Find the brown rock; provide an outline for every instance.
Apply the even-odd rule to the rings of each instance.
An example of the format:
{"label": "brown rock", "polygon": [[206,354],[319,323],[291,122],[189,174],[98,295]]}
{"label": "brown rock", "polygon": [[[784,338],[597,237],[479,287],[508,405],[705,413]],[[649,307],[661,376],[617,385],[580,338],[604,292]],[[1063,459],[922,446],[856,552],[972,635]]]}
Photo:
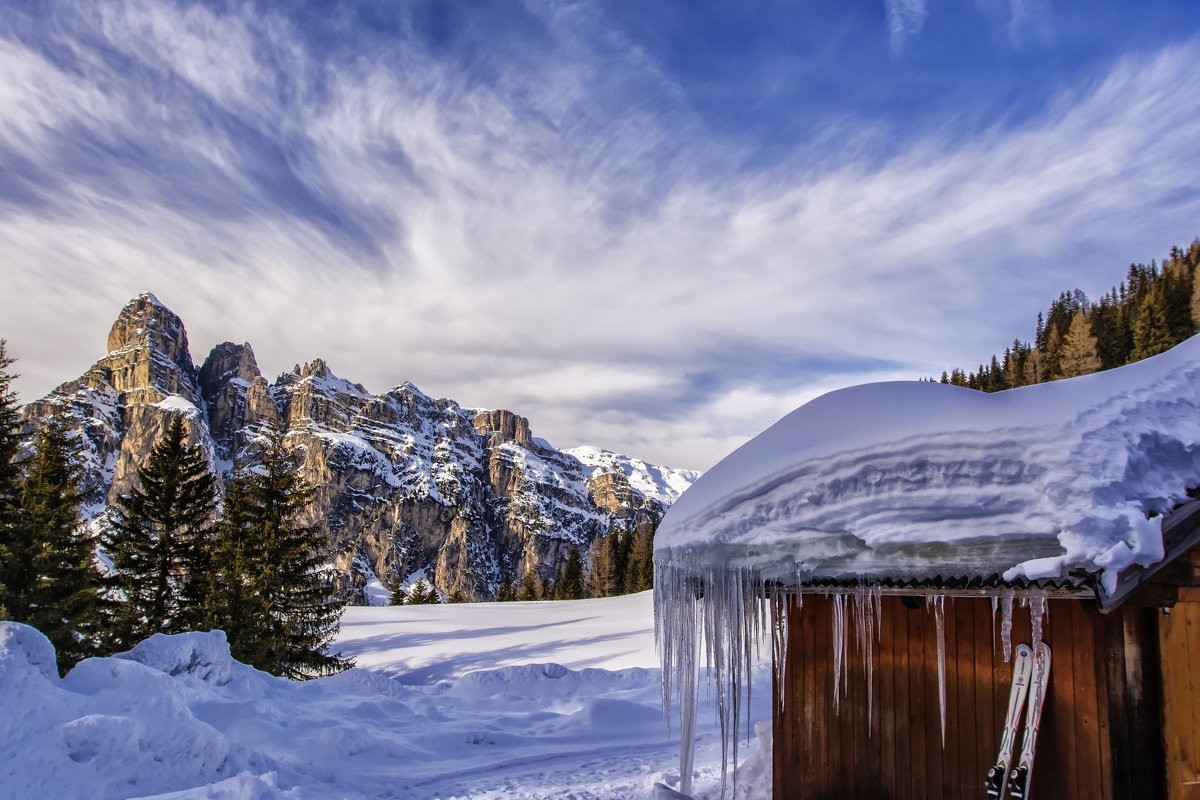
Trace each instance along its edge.
{"label": "brown rock", "polygon": [[480,411],[474,418],[473,423],[475,431],[489,439],[489,443],[494,446],[513,441],[523,446],[529,446],[531,442],[531,435],[527,419],[504,409],[499,409],[492,411]]}

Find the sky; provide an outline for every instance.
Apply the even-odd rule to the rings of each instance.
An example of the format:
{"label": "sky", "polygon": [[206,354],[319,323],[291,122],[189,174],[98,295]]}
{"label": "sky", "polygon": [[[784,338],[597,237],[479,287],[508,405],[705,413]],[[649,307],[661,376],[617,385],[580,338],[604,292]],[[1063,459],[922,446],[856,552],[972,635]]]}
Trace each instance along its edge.
{"label": "sky", "polygon": [[1035,315],[1063,290],[1107,291],[1133,262],[1148,262],[1200,236],[1200,25],[1192,0],[769,0],[735,3],[626,0],[210,3],[0,0],[0,333],[18,362],[17,392],[32,401],[103,356],[108,328],[129,298],[149,290],[184,319],[197,363],[220,341],[250,342],[268,378],[319,356],[339,375],[378,393],[404,381],[468,407],[508,408],[528,417],[534,432],[560,448],[588,443],[675,467],[705,469],[795,407],[832,388],[972,367],[1032,331]]}

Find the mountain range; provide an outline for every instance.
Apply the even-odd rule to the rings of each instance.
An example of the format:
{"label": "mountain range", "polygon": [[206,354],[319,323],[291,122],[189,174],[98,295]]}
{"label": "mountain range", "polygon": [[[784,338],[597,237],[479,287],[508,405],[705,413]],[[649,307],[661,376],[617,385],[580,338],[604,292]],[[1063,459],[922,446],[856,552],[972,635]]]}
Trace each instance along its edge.
{"label": "mountain range", "polygon": [[214,347],[199,368],[193,362],[183,321],[148,292],[131,300],[120,312],[108,336],[107,354],[82,375],[21,409],[28,437],[52,417],[74,432],[82,465],[86,517],[92,526],[106,525],[110,500],[128,490],[157,440],[174,416],[183,415],[191,442],[203,446],[222,485],[238,468],[252,465],[267,429],[279,428],[316,496],[308,519],[326,534],[329,557],[351,602],[365,603],[388,587],[426,577],[445,595],[458,591],[467,601],[494,598],[503,576],[518,579],[530,568],[539,576],[552,576],[574,546],[586,553],[598,537],[656,525],[671,503],[699,477],[697,472],[655,466],[631,457],[593,447],[559,450],[532,434],[527,419],[506,409],[466,409],[452,400],[432,398],[406,382],[378,395],[335,375],[321,358],[299,365],[270,382],[261,373],[250,345],[225,342]]}

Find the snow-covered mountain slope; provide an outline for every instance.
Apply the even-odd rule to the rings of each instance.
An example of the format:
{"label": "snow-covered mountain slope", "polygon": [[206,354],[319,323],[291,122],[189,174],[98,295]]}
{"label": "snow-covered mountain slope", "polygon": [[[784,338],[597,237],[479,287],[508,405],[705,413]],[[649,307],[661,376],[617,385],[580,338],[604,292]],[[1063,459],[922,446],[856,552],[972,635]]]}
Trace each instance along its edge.
{"label": "snow-covered mountain slope", "polygon": [[[678,733],[666,735],[659,699],[660,675],[655,664],[649,593],[600,600],[350,609],[337,647],[371,667],[301,684],[275,678],[232,660],[220,632],[156,636],[116,658],[86,660],[60,681],[49,642],[32,628],[12,623],[0,624],[0,796],[98,800],[135,797],[280,800],[298,798],[511,799],[650,800],[656,782],[677,783]],[[719,796],[720,755],[712,707],[700,713],[695,798],[713,800]],[[740,779],[739,798],[769,798],[769,748],[752,753]],[[770,721],[769,693],[757,693],[751,716]]]}
{"label": "snow-covered mountain slope", "polygon": [[585,551],[598,536],[657,524],[669,503],[695,474],[656,467],[628,457],[586,447],[589,460],[556,449],[532,435],[527,420],[507,410],[466,410],[452,400],[432,398],[407,382],[375,396],[359,384],[340,378],[320,359],[296,367],[270,383],[261,373],[250,344],[223,343],[213,349],[198,370],[192,363],[184,323],[150,293],[135,298],[121,311],[108,339],[109,353],[83,375],[23,409],[29,435],[45,418],[59,418],[78,434],[89,518],[102,525],[108,500],[125,490],[174,415],[184,415],[192,442],[205,447],[222,478],[256,459],[263,429],[273,425],[286,431],[286,441],[317,493],[312,520],[327,532],[330,554],[356,600],[363,603],[367,584],[405,582],[419,573],[427,576],[445,595],[457,590],[470,600],[492,597],[503,575],[518,579],[530,567],[539,575],[552,575],[574,546]]}
{"label": "snow-covered mountain slope", "polygon": [[1103,574],[1109,587],[1125,565],[1157,562],[1163,556],[1160,517],[1200,484],[1200,336],[1166,353],[1110,371],[992,394],[932,383],[881,383],[832,392],[798,409],[719,463],[676,502],[657,531],[655,563],[686,571],[745,566],[765,577],[871,578],[883,574],[921,579],[1002,575],[1005,579],[1065,577],[1072,570]]}
{"label": "snow-covered mountain slope", "polygon": [[675,502],[677,498],[699,478],[700,473],[696,471],[661,467],[653,465],[632,457],[591,446],[580,446],[562,451],[576,458],[591,469],[591,475],[621,472],[631,487],[646,497],[654,499],[668,506]]}

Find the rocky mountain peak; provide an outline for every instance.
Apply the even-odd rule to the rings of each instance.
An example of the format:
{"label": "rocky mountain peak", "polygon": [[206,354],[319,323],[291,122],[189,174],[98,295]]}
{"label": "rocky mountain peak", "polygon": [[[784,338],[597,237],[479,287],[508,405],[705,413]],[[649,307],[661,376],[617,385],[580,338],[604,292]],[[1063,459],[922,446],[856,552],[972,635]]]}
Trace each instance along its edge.
{"label": "rocky mountain peak", "polygon": [[198,406],[200,399],[195,380],[195,370],[189,351],[186,330],[181,319],[158,300],[154,295],[147,292],[129,301],[117,317],[108,336],[108,354],[93,367],[108,377],[108,382],[125,404],[158,402],[172,395],[178,395]]}
{"label": "rocky mountain peak", "polygon": [[496,446],[510,441],[526,447],[531,446],[532,440],[528,420],[523,417],[504,409],[479,411],[475,416],[472,422],[477,433],[488,438],[491,445]]}
{"label": "rocky mountain peak", "polygon": [[278,425],[280,417],[266,380],[262,377],[252,347],[247,343],[239,344],[225,342],[215,346],[200,369],[198,377],[201,393],[208,411],[211,435],[219,457],[230,461],[238,449],[245,444],[246,434],[263,425]]}
{"label": "rocky mountain peak", "polygon": [[132,348],[147,347],[160,352],[190,375],[194,370],[188,346],[187,334],[181,319],[148,291],[128,302],[119,314],[110,331],[107,344],[108,352],[112,354]]}
{"label": "rocky mountain peak", "polygon": [[210,397],[207,388],[236,379],[240,379],[248,384],[261,374],[252,348],[249,343],[236,344],[231,342],[225,342],[215,346],[206,359],[199,371],[199,382],[205,389],[206,400]]}
{"label": "rocky mountain peak", "polygon": [[332,373],[324,359],[317,358],[300,367],[299,373],[301,378],[314,377],[332,377]]}

